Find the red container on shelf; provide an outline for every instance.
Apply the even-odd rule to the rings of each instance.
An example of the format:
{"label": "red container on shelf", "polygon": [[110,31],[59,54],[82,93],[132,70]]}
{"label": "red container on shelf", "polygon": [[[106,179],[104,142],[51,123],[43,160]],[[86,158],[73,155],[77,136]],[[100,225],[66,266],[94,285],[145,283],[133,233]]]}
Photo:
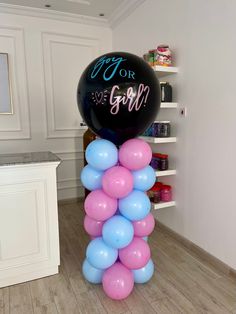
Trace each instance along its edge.
{"label": "red container on shelf", "polygon": [[159,203],[161,200],[161,188],[158,186],[153,185],[155,186],[152,188],[153,196],[151,200],[153,203]]}
{"label": "red container on shelf", "polygon": [[151,201],[151,202],[156,203],[160,203],[161,199],[161,191],[162,183],[160,182],[156,182],[152,188],[148,191],[148,195]]}
{"label": "red container on shelf", "polygon": [[170,185],[162,185],[161,190],[161,201],[164,202],[168,202],[172,201],[172,189]]}
{"label": "red container on shelf", "polygon": [[154,186],[156,186],[162,188],[163,184],[162,182],[156,182]]}

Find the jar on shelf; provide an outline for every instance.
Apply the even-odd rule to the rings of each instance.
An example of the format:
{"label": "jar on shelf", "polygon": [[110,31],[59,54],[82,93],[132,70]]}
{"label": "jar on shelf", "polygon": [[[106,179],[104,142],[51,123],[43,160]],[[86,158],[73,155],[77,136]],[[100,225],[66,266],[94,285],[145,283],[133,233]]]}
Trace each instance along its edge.
{"label": "jar on shelf", "polygon": [[172,64],[172,54],[170,49],[168,45],[159,45],[157,48],[157,64],[163,66],[171,66]]}
{"label": "jar on shelf", "polygon": [[153,66],[157,65],[157,49],[151,49],[153,50],[149,50],[149,64],[151,64]]}
{"label": "jar on shelf", "polygon": [[161,199],[161,187],[156,185],[154,185],[151,190],[152,192],[151,202],[156,203],[160,203]]}
{"label": "jar on shelf", "polygon": [[155,186],[162,188],[163,184],[162,182],[157,182],[156,181]]}
{"label": "jar on shelf", "polygon": [[161,102],[172,102],[172,86],[168,83],[170,82],[160,82],[161,94]]}
{"label": "jar on shelf", "polygon": [[171,129],[170,121],[156,121],[153,123],[152,130],[152,136],[157,137],[170,137]]}
{"label": "jar on shelf", "polygon": [[172,189],[170,185],[162,185],[161,190],[161,201],[164,202],[168,202],[172,201]]}
{"label": "jar on shelf", "polygon": [[151,202],[155,203],[159,203],[161,200],[161,189],[163,184],[160,182],[156,182],[152,188],[147,192],[149,193],[147,193],[151,201]]}
{"label": "jar on shelf", "polygon": [[146,192],[147,195],[151,202],[153,198],[153,192],[152,188],[150,189]]}
{"label": "jar on shelf", "polygon": [[153,169],[158,170],[159,168],[159,163],[161,154],[159,153],[153,153],[152,156],[151,162],[150,164]]}
{"label": "jar on shelf", "polygon": [[160,155],[159,157],[158,170],[163,171],[168,170],[169,165],[168,156],[167,154],[158,154]]}

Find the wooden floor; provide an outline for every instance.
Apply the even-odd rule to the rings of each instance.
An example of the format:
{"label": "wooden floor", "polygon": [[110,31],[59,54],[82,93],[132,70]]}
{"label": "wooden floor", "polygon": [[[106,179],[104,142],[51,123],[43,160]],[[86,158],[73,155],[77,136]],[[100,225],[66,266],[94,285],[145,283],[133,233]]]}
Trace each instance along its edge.
{"label": "wooden floor", "polygon": [[26,283],[0,289],[0,314],[25,314],[32,313],[36,314],[43,313],[53,314],[60,313],[64,314],[83,313],[93,314],[98,313],[126,314],[130,313],[141,314],[163,313],[167,314],[186,313],[210,313],[219,314],[236,313],[236,282],[231,278],[225,276],[211,266],[207,265],[195,257],[171,237],[159,230],[155,230],[149,240],[156,269],[155,274],[151,281],[145,285],[136,285],[132,295],[123,301],[112,301],[105,296],[101,286],[91,285],[84,280],[81,273],[81,264],[84,258],[85,248],[89,240],[82,227],[83,215],[81,210],[82,204],[68,204],[60,207],[59,211],[60,227],[61,261],[60,274]]}

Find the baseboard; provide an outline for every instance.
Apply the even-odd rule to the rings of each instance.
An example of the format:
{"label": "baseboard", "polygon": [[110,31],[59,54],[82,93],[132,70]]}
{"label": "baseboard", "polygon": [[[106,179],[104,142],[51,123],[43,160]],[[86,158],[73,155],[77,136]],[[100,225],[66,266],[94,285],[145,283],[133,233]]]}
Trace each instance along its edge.
{"label": "baseboard", "polygon": [[206,262],[217,269],[217,270],[222,272],[222,273],[235,279],[236,279],[236,270],[232,268],[212,255],[207,252],[189,240],[182,236],[163,224],[158,221],[157,225],[157,229],[159,229],[173,238],[180,243],[191,252],[193,253],[199,258],[205,262]]}
{"label": "baseboard", "polygon": [[0,288],[2,288],[17,284],[34,280],[53,275],[58,274],[58,265],[50,267],[43,269],[35,269],[35,271],[31,272],[21,273],[18,275],[11,277],[4,278],[0,278]]}

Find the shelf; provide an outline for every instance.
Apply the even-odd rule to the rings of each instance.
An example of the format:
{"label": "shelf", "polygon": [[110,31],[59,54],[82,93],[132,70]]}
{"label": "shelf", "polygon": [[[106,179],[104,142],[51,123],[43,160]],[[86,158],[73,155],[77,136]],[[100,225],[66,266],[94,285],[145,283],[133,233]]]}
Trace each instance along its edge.
{"label": "shelf", "polygon": [[168,109],[168,108],[172,109],[173,108],[177,108],[178,107],[178,103],[172,102],[164,102],[163,104],[162,102],[160,108],[164,109]]}
{"label": "shelf", "polygon": [[172,74],[178,73],[178,69],[177,67],[167,66],[154,66],[152,67],[154,71],[158,74],[158,77],[162,77],[167,75]]}
{"label": "shelf", "polygon": [[155,210],[165,208],[176,206],[176,202],[175,201],[171,201],[169,202],[153,203],[152,204],[152,210]]}
{"label": "shelf", "polygon": [[163,138],[153,137],[143,136],[138,137],[144,140],[149,143],[173,143],[177,141],[177,138],[175,137],[169,137]]}
{"label": "shelf", "polygon": [[176,175],[176,170],[167,170],[163,171],[155,171],[157,177],[167,176]]}

